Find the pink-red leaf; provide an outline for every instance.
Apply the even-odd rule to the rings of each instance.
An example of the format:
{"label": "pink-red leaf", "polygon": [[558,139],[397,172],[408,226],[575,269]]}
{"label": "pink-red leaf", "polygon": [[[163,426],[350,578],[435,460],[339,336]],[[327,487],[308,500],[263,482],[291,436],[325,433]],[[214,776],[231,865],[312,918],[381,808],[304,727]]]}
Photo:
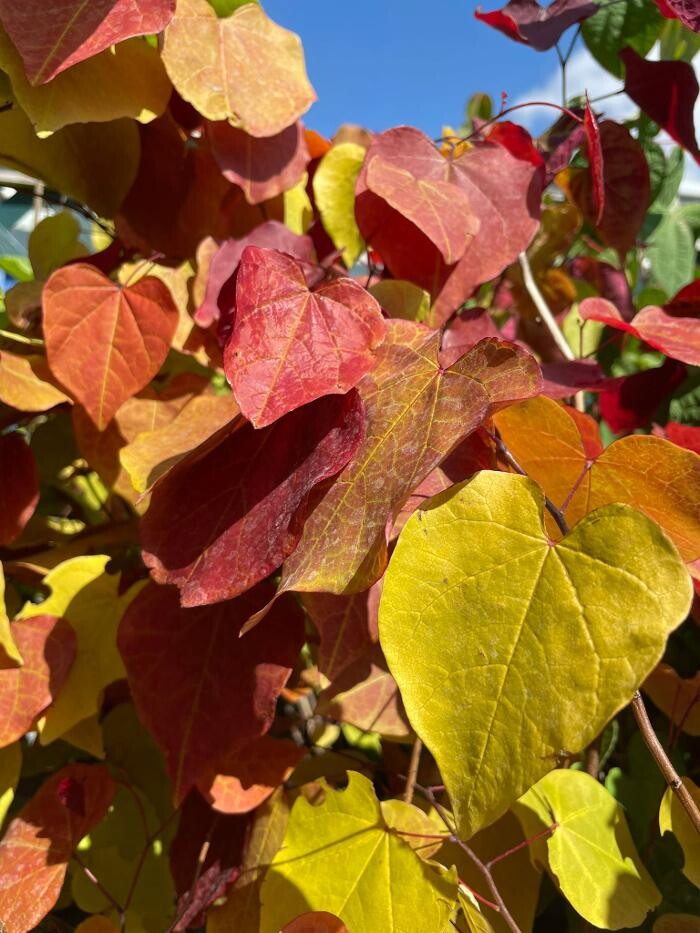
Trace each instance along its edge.
{"label": "pink-red leaf", "polygon": [[595,209],[595,226],[600,225],[604,213],[605,201],[604,171],[603,152],[601,143],[600,130],[597,119],[591,108],[587,96],[584,113],[584,125],[592,183],[593,204]]}
{"label": "pink-red leaf", "polygon": [[700,2],[697,0],[655,0],[657,6],[662,15],[669,19],[674,18],[679,20],[689,29],[700,34]]}
{"label": "pink-red leaf", "polygon": [[156,581],[180,586],[183,607],[217,602],[240,594],[273,572],[297,545],[302,529],[309,493],[319,483],[337,474],[354,454],[364,435],[364,409],[356,391],[344,396],[327,396],[291,413],[268,428],[258,431],[239,420],[180,462],[154,489],[150,507],[141,523],[141,537],[144,559]]}
{"label": "pink-red leaf", "polygon": [[242,412],[258,428],[265,427],[289,412],[324,395],[345,393],[355,386],[375,365],[375,350],[384,340],[385,325],[379,304],[364,288],[350,278],[332,279],[311,291],[307,285],[302,266],[295,260],[276,250],[247,246],[243,253],[237,275],[235,325],[224,354],[224,368]]}
{"label": "pink-red leaf", "polygon": [[593,15],[598,9],[597,4],[586,0],[556,0],[548,6],[543,7],[535,0],[512,0],[499,10],[484,13],[478,7],[474,14],[476,18],[503,33],[513,40],[530,45],[538,51],[544,51],[553,47],[569,27]]}
{"label": "pink-red leaf", "polygon": [[7,546],[19,535],[33,514],[39,499],[39,485],[36,461],[30,448],[19,433],[14,432],[0,437],[0,520],[0,546]]}
{"label": "pink-red leaf", "polygon": [[179,315],[167,286],[156,277],[145,277],[131,286],[122,287],[111,281],[94,267],[81,263],[61,268],[53,273],[44,287],[44,329],[49,365],[53,374],[78,402],[82,404],[98,428],[103,430],[121,405],[150,382],[165,360],[178,323]]}
{"label": "pink-red leaf", "polygon": [[14,0],[0,0],[0,19],[22,58],[29,81],[33,84],[46,83],[66,69],[128,38],[162,31],[174,15],[176,0],[63,0],[29,0],[19,3]]}
{"label": "pink-red leaf", "polygon": [[231,182],[240,186],[249,204],[259,204],[293,187],[301,178],[310,159],[302,124],[297,122],[271,137],[254,137],[224,121],[208,123],[207,131],[213,155],[223,174]]}
{"label": "pink-red leaf", "polygon": [[700,163],[700,151],[696,139],[694,121],[694,106],[700,90],[693,66],[684,61],[652,61],[644,59],[628,46],[618,53],[625,67],[625,92],[644,112]]}
{"label": "pink-red leaf", "polygon": [[236,752],[267,732],[274,718],[276,700],[291,672],[303,640],[303,615],[293,599],[277,602],[262,627],[240,639],[241,624],[272,595],[264,585],[233,600],[213,606],[181,609],[176,588],[150,584],[131,603],[120,624],[118,641],[138,715],[164,752],[176,803],[181,802],[192,787],[222,757]]}
{"label": "pink-red leaf", "polygon": [[[63,884],[68,863],[77,844],[105,815],[114,795],[115,784],[107,769],[100,765],[84,764],[71,764],[58,771],[44,782],[38,791],[10,823],[0,846],[0,916],[8,933],[27,933],[35,928],[56,904]],[[67,805],[69,796],[77,797],[74,787],[79,789],[81,806]]]}
{"label": "pink-red leaf", "polygon": [[68,622],[61,618],[45,615],[15,621],[11,627],[12,636],[25,663],[20,667],[0,670],[0,747],[7,746],[28,732],[37,719],[51,703],[62,687],[75,657],[77,642],[74,630]]}
{"label": "pink-red leaf", "polygon": [[670,441],[677,445],[700,454],[700,427],[687,425],[674,422],[669,422],[664,426],[663,435]]}

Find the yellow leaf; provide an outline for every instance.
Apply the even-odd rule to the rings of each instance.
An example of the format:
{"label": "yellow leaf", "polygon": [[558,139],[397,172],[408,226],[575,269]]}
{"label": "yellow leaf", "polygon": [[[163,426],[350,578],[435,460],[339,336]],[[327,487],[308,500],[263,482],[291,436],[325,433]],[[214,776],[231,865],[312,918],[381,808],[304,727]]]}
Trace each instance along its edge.
{"label": "yellow leaf", "polygon": [[29,257],[36,279],[45,280],[57,268],[72,259],[87,255],[88,251],[84,244],[80,242],[80,226],[75,216],[67,210],[45,218],[34,228],[29,237],[28,248]]}
{"label": "yellow leaf", "polygon": [[[93,715],[82,720],[62,734],[61,739],[87,752],[97,758],[104,758],[104,750],[102,732],[97,716]],[[39,724],[39,733],[42,735],[46,719],[42,719]]]}
{"label": "yellow leaf", "polygon": [[284,215],[284,224],[294,233],[301,235],[305,234],[313,221],[313,208],[306,190],[309,175],[305,172],[302,179],[294,186],[283,193]]}
{"label": "yellow leaf", "polygon": [[[659,815],[659,826],[661,833],[672,832],[676,838],[683,852],[684,860],[683,872],[694,885],[700,886],[700,837],[692,824],[688,815],[670,786],[666,791],[661,803]],[[684,777],[682,782],[696,804],[700,806],[700,789],[690,778]]]}
{"label": "yellow leaf", "polygon": [[14,798],[14,791],[19,779],[22,762],[21,747],[19,741],[0,749],[0,830]]}
{"label": "yellow leaf", "polygon": [[132,120],[124,119],[102,124],[75,124],[59,130],[49,138],[40,139],[36,136],[27,116],[17,107],[0,114],[0,163],[40,179],[62,193],[90,206],[103,217],[113,217],[135,179],[139,160],[140,144],[137,126]]}
{"label": "yellow leaf", "polygon": [[21,411],[41,412],[63,403],[72,403],[69,398],[49,381],[50,375],[45,358],[37,355],[21,356],[3,351],[0,354],[0,398],[4,403]]}
{"label": "yellow leaf", "polygon": [[595,779],[582,772],[569,769],[553,771],[543,778],[518,801],[514,808],[528,838],[556,823],[556,827],[550,835],[537,841],[532,848],[533,857],[546,867],[566,898],[578,913],[594,926],[615,930],[640,925],[648,912],[660,903],[661,895],[638,856],[621,806]]}
{"label": "yellow leaf", "polygon": [[42,745],[62,736],[79,723],[99,710],[104,687],[126,675],[116,644],[116,633],[122,614],[141,586],[135,586],[122,596],[118,594],[120,575],[108,574],[105,569],[110,559],[105,555],[72,558],[58,565],[45,576],[44,583],[51,591],[49,597],[41,604],[26,603],[18,617],[22,619],[45,614],[61,616],[73,625],[77,638],[77,653],[69,674],[58,696],[47,713],[41,735]]}
{"label": "yellow leaf", "polygon": [[451,798],[460,835],[465,838],[497,819],[528,787],[557,765],[557,756],[583,749],[627,702],[662,655],[668,635],[685,619],[692,597],[691,581],[672,542],[646,516],[623,505],[611,505],[588,516],[557,545],[545,533],[543,493],[533,481],[517,475],[485,471],[433,498],[411,517],[402,532],[387,571],[379,611],[380,642],[403,699],[410,723],[435,757]]}
{"label": "yellow leaf", "polygon": [[349,785],[344,791],[335,791],[323,783],[324,801],[315,806],[302,797],[297,800],[292,811],[282,847],[276,855],[262,885],[260,933],[274,933],[297,916],[308,911],[326,911],[337,916],[353,931],[412,931],[416,933],[436,933],[445,929],[457,896],[456,885],[450,875],[443,877],[438,869],[425,862],[386,824],[370,781],[358,772],[348,772]]}
{"label": "yellow leaf", "polygon": [[0,563],[0,667],[5,668],[22,666],[23,660],[16,645],[12,636],[10,622],[7,614],[5,600],[5,588],[4,571]]}
{"label": "yellow leaf", "polygon": [[207,0],[178,0],[175,16],[165,30],[163,61],[173,83],[183,98],[188,101],[206,118],[212,120],[229,120],[253,136],[262,137],[272,136],[289,126],[307,110],[316,97],[306,75],[302,46],[298,36],[274,23],[257,4],[245,4],[227,18],[218,18]]}
{"label": "yellow leaf", "polygon": [[356,224],[354,207],[356,182],[367,151],[357,143],[347,142],[333,146],[322,158],[313,177],[313,188],[315,200],[325,229],[335,246],[343,251],[343,258],[348,269],[354,265],[364,246],[364,241]]}
{"label": "yellow leaf", "polygon": [[158,51],[141,38],[134,38],[118,44],[67,69],[46,84],[31,85],[27,79],[21,59],[4,30],[0,29],[0,66],[10,77],[15,98],[29,118],[38,136],[45,137],[69,124],[110,121],[125,117],[148,122],[165,111],[172,89]]}
{"label": "yellow leaf", "polygon": [[389,317],[411,320],[422,322],[426,319],[430,309],[430,294],[411,282],[402,280],[390,279],[376,283],[369,288],[370,293],[374,296]]}

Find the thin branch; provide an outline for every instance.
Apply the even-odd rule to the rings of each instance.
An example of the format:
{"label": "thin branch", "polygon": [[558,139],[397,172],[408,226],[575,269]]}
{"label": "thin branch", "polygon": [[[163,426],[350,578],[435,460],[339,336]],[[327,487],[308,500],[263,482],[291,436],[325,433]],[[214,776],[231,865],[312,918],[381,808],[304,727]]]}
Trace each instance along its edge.
{"label": "thin branch", "polygon": [[[490,431],[486,428],[482,428],[485,432],[492,440],[495,444],[500,454],[507,463],[519,474],[527,477],[527,473],[510,451],[506,444],[498,434]],[[553,502],[545,495],[545,506],[554,519],[563,535],[569,534],[569,526],[561,510],[555,506]]]}
{"label": "thin branch", "polygon": [[114,897],[110,894],[91,870],[83,861],[76,851],[71,855],[74,860],[80,867],[90,882],[95,886],[118,913],[122,914],[123,908]]}
{"label": "thin branch", "polygon": [[697,833],[700,834],[700,810],[687,789],[684,785],[655,733],[640,692],[636,691],[631,702],[632,710],[644,741],[669,787],[670,787],[688,816]]}
{"label": "thin branch", "polygon": [[6,329],[0,329],[0,338],[9,340],[31,346],[44,346],[44,340],[37,338],[31,338],[24,335],[5,330]]}
{"label": "thin branch", "polygon": [[423,744],[420,738],[417,735],[413,744],[406,783],[403,798],[404,802],[411,803],[413,798]]}
{"label": "thin branch", "polygon": [[566,107],[567,99],[567,85],[566,74],[567,60],[561,51],[558,42],[555,45],[556,53],[560,64],[561,84],[562,106]]}
{"label": "thin branch", "polygon": [[555,343],[566,359],[572,361],[576,359],[575,355],[561,331],[534,278],[527,254],[523,251],[519,256],[519,261],[523,276],[525,287],[540,316],[548,329]]}

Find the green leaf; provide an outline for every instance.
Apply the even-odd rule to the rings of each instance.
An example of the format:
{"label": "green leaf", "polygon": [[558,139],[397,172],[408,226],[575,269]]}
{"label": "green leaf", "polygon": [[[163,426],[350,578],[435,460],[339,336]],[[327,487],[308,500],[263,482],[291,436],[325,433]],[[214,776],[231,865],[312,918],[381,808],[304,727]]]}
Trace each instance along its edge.
{"label": "green leaf", "polygon": [[649,0],[616,0],[612,3],[601,0],[601,9],[595,15],[583,22],[582,33],[585,43],[595,59],[607,70],[617,77],[622,77],[624,70],[621,62],[618,57],[618,52],[625,46],[630,46],[643,57],[651,49],[658,36],[664,21],[654,3]]}
{"label": "green leaf", "polygon": [[700,370],[692,369],[686,379],[680,387],[675,397],[670,401],[669,410],[669,420],[692,425],[700,425]]}
{"label": "green leaf", "polygon": [[671,211],[656,228],[648,241],[646,252],[654,278],[668,294],[673,295],[694,278],[695,268],[695,239],[688,221],[677,211]]}
{"label": "green leaf", "polygon": [[542,779],[515,804],[514,810],[521,821],[526,836],[531,837],[556,824],[554,831],[531,845],[532,858],[546,867],[564,895],[578,913],[593,925],[611,930],[639,926],[649,911],[660,903],[661,895],[638,856],[629,832],[622,807],[594,778],[580,771],[555,770]]}
{"label": "green leaf", "polygon": [[228,17],[240,7],[248,3],[256,2],[258,4],[259,0],[208,0],[209,4],[215,11],[218,17],[223,18]]}
{"label": "green leaf", "polygon": [[34,276],[31,264],[26,257],[18,255],[4,255],[0,257],[0,268],[10,276],[19,282],[28,282],[33,280]]}
{"label": "green leaf", "polygon": [[[678,841],[683,852],[684,861],[683,872],[694,885],[700,886],[700,837],[692,824],[688,815],[670,786],[666,791],[662,800],[659,813],[659,828],[661,833],[672,832]],[[682,778],[683,784],[696,804],[700,806],[700,788],[689,778]]]}
{"label": "green leaf", "polygon": [[315,807],[304,798],[299,798],[293,808],[282,847],[275,857],[262,885],[261,933],[275,933],[296,916],[311,910],[324,910],[336,915],[353,931],[411,931],[415,933],[436,933],[445,929],[457,898],[456,879],[421,860],[406,842],[387,826],[370,781],[358,772],[348,772],[349,784],[345,791],[335,791],[323,783],[326,799]]}
{"label": "green leaf", "polygon": [[691,581],[674,546],[655,523],[626,505],[608,505],[586,516],[558,545],[551,542],[544,529],[542,492],[534,482],[521,476],[485,471],[431,499],[406,524],[387,570],[379,612],[379,637],[391,671],[398,684],[410,722],[435,757],[451,798],[460,834],[465,838],[497,819],[528,787],[557,765],[557,756],[582,750],[629,699],[660,658],[668,635],[685,619],[692,595]]}
{"label": "green leaf", "polygon": [[665,161],[663,180],[659,190],[652,198],[650,211],[661,211],[671,205],[677,194],[683,177],[685,165],[685,158],[683,150],[679,147],[675,147],[670,153]]}

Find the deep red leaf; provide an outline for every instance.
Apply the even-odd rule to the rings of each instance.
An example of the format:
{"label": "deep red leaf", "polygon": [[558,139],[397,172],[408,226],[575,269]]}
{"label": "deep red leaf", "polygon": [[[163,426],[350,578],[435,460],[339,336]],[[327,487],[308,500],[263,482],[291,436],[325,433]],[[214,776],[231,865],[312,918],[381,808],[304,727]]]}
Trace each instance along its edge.
{"label": "deep red leaf", "polygon": [[240,626],[272,596],[271,588],[262,585],[236,599],[212,606],[181,609],[176,588],[150,584],[131,603],[120,624],[118,641],[138,715],[164,752],[176,803],[180,803],[195,784],[221,756],[232,754],[267,732],[273,720],[276,700],[291,672],[303,640],[303,613],[292,598],[277,602],[261,627],[241,639]]}
{"label": "deep red leaf", "polygon": [[13,622],[11,626],[12,636],[23,660],[23,666],[0,670],[0,747],[4,747],[19,739],[30,730],[38,718],[49,706],[65,682],[77,650],[77,642],[74,630],[66,620],[51,616],[43,615]]}
{"label": "deep red leaf", "polygon": [[15,432],[0,436],[0,475],[3,479],[0,483],[0,546],[7,546],[20,534],[33,514],[39,500],[39,482],[36,462],[31,449],[19,433]]}
{"label": "deep red leaf", "polygon": [[169,860],[178,900],[176,931],[205,925],[204,912],[215,900],[223,895],[228,885],[235,881],[240,871],[249,831],[249,818],[240,816],[224,816],[212,810],[196,791],[191,791],[182,805],[177,832],[170,847]]}
{"label": "deep red leaf", "polygon": [[142,520],[141,535],[144,559],[156,581],[179,585],[183,607],[216,602],[240,594],[275,570],[296,546],[302,531],[308,497],[314,486],[335,475],[347,464],[364,436],[364,408],[355,390],[345,396],[327,396],[285,416],[273,425],[258,431],[238,420],[179,463],[153,490],[150,508]]}
{"label": "deep red leaf", "polygon": [[678,19],[688,28],[696,33],[700,33],[700,2],[697,0],[655,0],[657,7],[663,16],[670,19]]}
{"label": "deep red leaf", "polygon": [[462,311],[452,319],[443,334],[440,352],[440,364],[448,368],[481,340],[487,337],[501,338],[502,336],[488,310],[481,308],[470,308]]}
{"label": "deep red leaf", "polygon": [[580,311],[582,318],[596,320],[614,328],[630,333],[672,358],[691,365],[700,365],[700,280],[686,286],[663,307],[651,306],[644,307],[630,322],[625,321],[616,307],[609,301],[599,298],[588,298],[581,302]]}
{"label": "deep red leaf", "polygon": [[[436,325],[446,320],[478,285],[495,277],[527,247],[538,226],[543,169],[537,168],[527,159],[518,159],[503,145],[479,141],[457,159],[447,159],[438,152],[429,138],[415,128],[399,127],[375,136],[357,180],[355,209],[358,225],[366,241],[380,253],[383,261],[395,277],[412,281],[429,291],[434,299],[430,322]],[[370,169],[376,157],[400,171],[407,170],[417,181],[446,181],[464,193],[478,222],[478,230],[457,262],[447,264],[437,246],[417,224],[417,215],[406,216],[372,190]]]}
{"label": "deep red leaf", "polygon": [[648,425],[659,407],[685,379],[687,371],[684,365],[669,358],[661,367],[647,370],[623,378],[615,389],[605,391],[600,394],[599,401],[601,415],[616,434],[628,433]]}
{"label": "deep red leaf", "polygon": [[586,139],[591,179],[591,187],[595,212],[595,225],[599,226],[602,220],[605,206],[604,161],[599,124],[586,95],[586,101],[584,113],[584,128]]}
{"label": "deep red leaf", "polygon": [[174,15],[176,0],[49,0],[22,0],[0,0],[0,20],[22,57],[27,76],[32,84],[46,83],[66,69],[130,37],[161,32]]}
{"label": "deep red leaf", "polygon": [[542,6],[535,0],[512,0],[499,10],[484,13],[478,7],[474,14],[476,18],[500,31],[513,40],[530,45],[538,51],[544,51],[553,47],[569,27],[593,15],[598,9],[597,4],[586,0],[556,0],[548,6]]}
{"label": "deep red leaf", "polygon": [[700,164],[700,151],[696,139],[694,121],[694,107],[699,91],[698,81],[692,65],[682,61],[647,61],[628,46],[618,54],[625,66],[625,92],[649,117],[661,127],[680,145],[693,155],[696,161]]}
{"label": "deep red leaf", "polygon": [[208,327],[223,315],[226,320],[223,336],[227,337],[233,325],[232,317],[235,304],[235,289],[234,276],[245,248],[249,245],[276,249],[289,255],[304,263],[313,263],[315,259],[314,247],[311,238],[293,233],[283,224],[277,221],[268,221],[256,227],[246,236],[240,239],[228,239],[221,243],[210,263],[204,300],[195,313],[195,321],[202,327]]}
{"label": "deep red leaf", "polygon": [[121,405],[149,383],[165,360],[178,323],[179,315],[168,288],[161,280],[150,276],[141,279],[133,285],[123,287],[113,282],[91,265],[82,263],[61,268],[51,275],[43,290],[44,328],[48,361],[53,374],[77,401],[81,403],[99,429],[103,430]]}
{"label": "deep red leaf", "polygon": [[234,329],[224,351],[224,368],[242,412],[258,428],[265,427],[289,412],[324,395],[344,393],[354,387],[376,365],[374,350],[384,341],[385,325],[379,304],[361,285],[346,277],[331,280],[310,291],[302,266],[294,259],[276,250],[247,246],[242,255],[236,281],[236,308]]}
{"label": "deep red leaf", "polygon": [[[105,767],[91,764],[71,764],[59,770],[44,782],[34,796],[11,821],[0,844],[0,916],[9,933],[23,933],[34,929],[56,904],[63,885],[68,863],[77,844],[105,815],[114,795],[116,785]],[[82,813],[65,805],[63,788],[74,782],[81,787]]]}
{"label": "deep red leaf", "polygon": [[601,392],[616,388],[621,384],[624,377],[606,377],[597,363],[591,360],[574,360],[542,364],[543,385],[542,394],[553,399],[562,399],[567,398],[581,391]]}
{"label": "deep red leaf", "polygon": [[301,178],[310,159],[302,124],[297,122],[276,135],[268,137],[254,137],[240,129],[231,126],[227,121],[208,123],[207,131],[213,155],[223,174],[231,182],[240,186],[249,204],[259,204],[293,187]]}
{"label": "deep red leaf", "polygon": [[529,133],[521,126],[509,121],[499,121],[489,130],[485,137],[490,142],[498,143],[503,146],[515,157],[521,160],[530,162],[534,167],[539,168],[544,165],[544,158],[535,145]]}

